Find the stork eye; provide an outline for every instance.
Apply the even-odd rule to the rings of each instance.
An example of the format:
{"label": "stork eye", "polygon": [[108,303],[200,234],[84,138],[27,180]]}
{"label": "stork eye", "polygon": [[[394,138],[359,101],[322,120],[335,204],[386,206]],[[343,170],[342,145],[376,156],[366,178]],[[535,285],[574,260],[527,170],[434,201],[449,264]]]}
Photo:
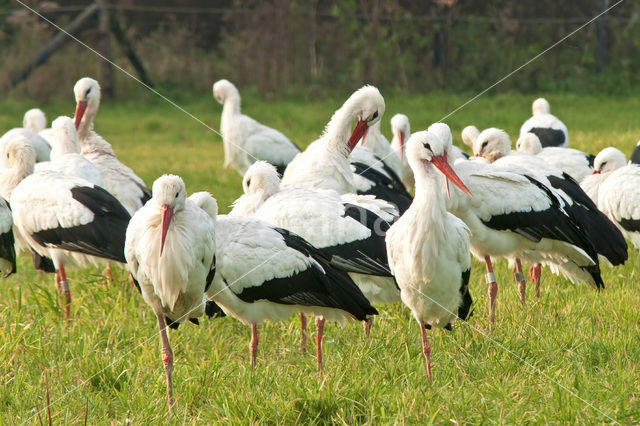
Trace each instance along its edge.
{"label": "stork eye", "polygon": [[179,195],[179,192],[177,192],[175,196],[177,199]]}
{"label": "stork eye", "polygon": [[431,151],[431,148],[429,143],[425,143],[423,144],[426,149],[430,151]]}
{"label": "stork eye", "polygon": [[371,120],[372,119],[376,119],[378,116],[378,111],[376,110],[372,116]]}
{"label": "stork eye", "polygon": [[488,141],[486,141],[482,143],[481,148],[482,149],[483,149],[488,145]]}
{"label": "stork eye", "polygon": [[605,162],[602,162],[600,168],[601,170],[603,166],[604,167],[607,163],[606,160]]}
{"label": "stork eye", "polygon": [[91,86],[86,92],[84,97],[87,98],[87,97],[91,91],[92,90]]}
{"label": "stork eye", "polygon": [[251,183],[251,179],[249,179],[251,178],[247,179],[246,183],[247,187],[250,187]]}

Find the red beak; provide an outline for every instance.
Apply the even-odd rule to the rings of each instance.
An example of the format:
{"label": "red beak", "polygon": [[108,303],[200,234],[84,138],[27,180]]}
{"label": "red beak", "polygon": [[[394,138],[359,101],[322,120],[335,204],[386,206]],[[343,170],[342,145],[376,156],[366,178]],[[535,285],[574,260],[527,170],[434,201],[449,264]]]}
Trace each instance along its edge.
{"label": "red beak", "polygon": [[[431,162],[435,166],[444,174],[446,178],[452,182],[468,195],[473,196],[469,190],[451,167],[448,162],[446,153],[442,154],[443,155],[433,157]],[[447,185],[447,193],[448,191],[448,183]]]}
{"label": "red beak", "polygon": [[74,119],[75,123],[76,130],[77,130],[80,124],[84,114],[87,107],[87,101],[83,100],[79,101],[78,101]]}
{"label": "red beak", "polygon": [[362,139],[368,130],[368,126],[367,122],[363,120],[359,120],[348,142],[349,149],[352,151],[360,139]]}
{"label": "red beak", "polygon": [[481,153],[477,153],[473,155],[476,157],[482,157],[482,154]]}
{"label": "red beak", "polygon": [[404,135],[403,133],[399,131],[398,133],[398,137],[400,145],[400,160],[403,161],[404,153]]}
{"label": "red beak", "polygon": [[164,245],[166,236],[173,214],[173,208],[165,204],[163,205],[162,226],[162,231],[161,244],[160,255],[162,255]]}
{"label": "red beak", "polygon": [[602,173],[598,170],[593,170],[592,174],[599,174]]}

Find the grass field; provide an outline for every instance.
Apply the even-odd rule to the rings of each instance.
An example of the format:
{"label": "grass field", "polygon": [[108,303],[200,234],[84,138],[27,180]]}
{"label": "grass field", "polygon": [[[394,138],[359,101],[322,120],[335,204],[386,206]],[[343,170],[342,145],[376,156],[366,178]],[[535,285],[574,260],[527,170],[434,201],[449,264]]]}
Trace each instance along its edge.
{"label": "grass field", "polygon": [[[175,359],[173,379],[177,401],[172,424],[326,423],[353,424],[372,423],[640,423],[640,257],[632,247],[628,264],[614,269],[602,266],[607,289],[600,293],[543,272],[542,297],[538,301],[530,290],[526,307],[519,304],[515,283],[504,262],[497,263],[499,289],[496,327],[490,331],[483,266],[474,260],[470,284],[477,310],[468,324],[456,323],[453,332],[433,331],[431,337],[434,384],[429,387],[420,345],[419,327],[404,306],[382,306],[370,337],[365,340],[360,324],[325,327],[325,374],[316,374],[314,338],[306,354],[300,351],[298,321],[261,326],[257,369],[250,370],[248,352],[249,328],[232,318],[202,320],[199,328],[189,323],[170,333]],[[51,401],[50,409],[54,424],[83,422],[87,404],[89,424],[158,424],[167,422],[166,391],[155,318],[122,270],[116,271],[116,283],[107,289],[98,269],[69,272],[73,298],[71,327],[65,328],[53,279],[33,272],[28,256],[21,255],[18,273],[0,283],[0,422],[4,424],[40,424],[35,411],[46,406],[47,380]],[[104,101],[96,119],[96,130],[112,143],[121,160],[134,169],[149,185],[163,172],[182,175],[189,191],[209,190],[218,200],[222,213],[241,192],[241,178],[230,170],[223,170],[221,137],[152,94],[145,94],[126,102]],[[570,128],[571,146],[594,153],[613,144],[629,154],[640,136],[640,99],[549,94],[553,112],[560,116]],[[244,112],[283,131],[302,146],[314,140],[343,99],[268,101],[253,95],[244,101]],[[514,138],[522,121],[530,115],[531,96],[505,94],[483,97],[448,118],[457,145],[461,128],[468,124],[502,127]],[[438,93],[421,96],[389,93],[382,130],[389,136],[389,118],[398,111],[408,114],[414,130],[422,130],[466,101],[468,96]],[[181,105],[217,131],[221,107],[207,94]],[[18,125],[32,102],[1,100],[0,105],[0,131]],[[71,97],[42,107],[50,118],[75,111]]]}

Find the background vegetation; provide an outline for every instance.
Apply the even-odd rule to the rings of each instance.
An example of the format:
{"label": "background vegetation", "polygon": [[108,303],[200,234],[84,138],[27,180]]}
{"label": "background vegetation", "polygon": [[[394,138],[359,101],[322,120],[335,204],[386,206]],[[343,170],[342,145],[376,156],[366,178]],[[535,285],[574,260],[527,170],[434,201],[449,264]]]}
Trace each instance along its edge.
{"label": "background vegetation", "polygon": [[[106,0],[106,4],[118,17],[156,84],[166,90],[197,93],[208,91],[213,81],[225,77],[243,86],[253,86],[264,93],[279,96],[324,97],[329,90],[352,90],[368,82],[384,88],[423,93],[438,89],[477,91],[493,83],[598,14],[605,5],[614,5],[617,0],[578,0],[574,1],[536,0],[507,1],[459,0],[404,1],[400,0],[268,0],[178,0]],[[496,88],[500,91],[536,92],[540,91],[625,94],[638,89],[640,61],[639,0],[625,0],[603,18],[588,26]],[[25,65],[54,33],[54,29],[12,0],[0,0],[0,62],[6,79]],[[71,41],[25,83],[11,93],[43,99],[67,94],[63,90],[84,74],[98,75],[99,66],[91,52]],[[91,1],[71,0],[60,2],[28,0],[28,4],[43,12],[45,16],[64,26]],[[117,75],[116,95],[127,96],[134,85],[126,76]],[[93,47],[98,46],[97,23],[82,32],[80,38]],[[128,63],[114,41],[111,52],[115,62],[129,69]],[[58,80],[66,84],[51,84],[52,75]]]}

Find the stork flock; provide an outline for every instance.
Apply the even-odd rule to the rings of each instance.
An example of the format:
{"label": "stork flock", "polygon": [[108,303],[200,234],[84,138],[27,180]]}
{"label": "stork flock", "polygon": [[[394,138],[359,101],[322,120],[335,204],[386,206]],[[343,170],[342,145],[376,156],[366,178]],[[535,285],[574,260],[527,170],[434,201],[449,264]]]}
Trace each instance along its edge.
{"label": "stork flock", "polygon": [[216,199],[207,192],[188,193],[183,179],[168,173],[156,179],[151,189],[129,168],[120,162],[110,144],[93,129],[100,101],[100,86],[95,79],[81,78],[74,87],[76,116],[56,118],[47,130],[44,113],[38,109],[28,110],[21,128],[10,129],[0,139],[0,268],[5,277],[16,271],[16,252],[29,251],[35,268],[55,275],[55,284],[65,299],[65,318],[69,321],[71,294],[65,268],[102,264],[109,281],[112,266],[126,265],[138,290],[157,318],[170,408],[174,403],[172,384],[173,355],[166,330],[188,321],[198,325],[200,316],[231,316],[251,327],[250,364],[257,364],[258,324],[299,316],[302,348],[306,347],[307,318],[313,315],[317,332],[317,364],[322,371],[322,339],[326,320],[338,322],[361,321],[368,336],[375,316],[386,304],[402,302],[410,308],[420,327],[428,380],[432,382],[428,328],[451,328],[456,319],[467,320],[475,310],[469,286],[471,254],[485,264],[491,323],[495,320],[495,303],[498,290],[492,260],[505,257],[514,273],[522,304],[526,302],[525,262],[539,298],[542,265],[574,282],[585,282],[597,290],[605,288],[600,269],[602,259],[615,266],[627,261],[626,237],[640,250],[640,145],[627,165],[624,153],[610,146],[594,157],[569,147],[568,128],[550,112],[549,103],[543,97],[533,102],[533,116],[523,124],[514,152],[508,134],[501,129],[466,127],[461,136],[473,156],[454,146],[449,126],[439,122],[412,134],[407,116],[398,113],[390,120],[393,133],[391,144],[379,130],[386,104],[377,87],[365,86],[353,93],[332,116],[321,136],[303,151],[280,132],[241,114],[239,90],[226,79],[213,84],[213,97],[222,104],[221,126],[226,163],[242,176],[243,193],[227,216],[219,214]]}

